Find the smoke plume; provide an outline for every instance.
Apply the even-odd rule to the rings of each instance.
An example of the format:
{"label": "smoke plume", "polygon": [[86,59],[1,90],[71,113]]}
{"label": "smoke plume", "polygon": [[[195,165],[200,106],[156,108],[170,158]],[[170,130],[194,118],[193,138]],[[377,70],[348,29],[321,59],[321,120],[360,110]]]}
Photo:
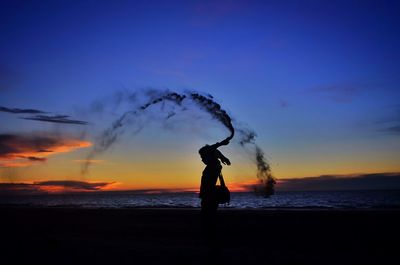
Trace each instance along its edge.
{"label": "smoke plume", "polygon": [[221,122],[224,126],[228,128],[231,133],[231,134],[228,138],[229,140],[233,138],[234,136],[235,131],[232,125],[232,122],[230,117],[226,112],[226,111],[222,109],[220,105],[214,101],[212,96],[210,95],[208,98],[204,96],[197,93],[191,93],[190,96],[192,100],[199,104],[201,108],[205,110],[212,115],[212,117]]}
{"label": "smoke plume", "polygon": [[[240,126],[236,128],[232,125],[232,119],[224,109],[215,101],[211,95],[203,95],[197,92],[189,92],[179,93],[167,90],[161,91],[152,89],[152,90],[145,91],[146,103],[142,104],[138,104],[140,98],[135,94],[127,94],[126,97],[131,104],[131,108],[123,113],[106,129],[102,132],[96,140],[92,150],[87,156],[86,161],[90,161],[100,154],[108,150],[118,139],[122,134],[125,128],[129,125],[136,125],[136,132],[140,131],[141,127],[139,120],[140,116],[145,113],[147,109],[154,105],[170,102],[181,111],[185,110],[183,103],[196,107],[200,110],[210,114],[212,118],[218,121],[222,124],[230,131],[230,135],[225,139],[230,140],[234,137],[236,131],[239,144],[243,147],[250,146],[253,154],[253,159],[256,164],[257,170],[257,176],[260,181],[260,185],[254,188],[256,191],[267,196],[274,193],[275,178],[272,176],[270,167],[265,158],[263,150],[255,143],[256,133],[252,130],[248,128]],[[86,174],[89,169],[90,163],[84,163],[82,167],[82,174]],[[176,114],[173,112],[168,112],[165,120]],[[162,111],[166,111],[163,107]]]}

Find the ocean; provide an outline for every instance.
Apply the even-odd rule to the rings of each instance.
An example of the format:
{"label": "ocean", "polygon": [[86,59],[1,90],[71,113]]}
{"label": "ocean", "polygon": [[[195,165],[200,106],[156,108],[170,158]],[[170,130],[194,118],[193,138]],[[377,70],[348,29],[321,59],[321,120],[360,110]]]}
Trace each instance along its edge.
{"label": "ocean", "polygon": [[[231,203],[219,206],[222,208],[245,209],[258,209],[285,208],[302,209],[306,208],[327,209],[369,209],[392,208],[400,208],[400,190],[389,190],[385,191],[336,191],[278,192],[274,195],[268,198],[258,196],[253,193],[231,193]],[[170,193],[148,194],[133,192],[96,192],[92,193],[60,194],[38,195],[0,196],[0,206],[64,207],[91,208],[196,208],[200,207],[200,201],[197,193],[186,192],[180,193]]]}

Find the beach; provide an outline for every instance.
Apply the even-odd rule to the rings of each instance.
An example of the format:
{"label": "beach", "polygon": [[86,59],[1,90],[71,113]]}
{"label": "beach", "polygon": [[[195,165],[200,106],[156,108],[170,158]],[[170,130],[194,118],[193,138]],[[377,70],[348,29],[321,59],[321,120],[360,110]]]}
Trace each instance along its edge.
{"label": "beach", "polygon": [[0,207],[1,214],[2,244],[1,248],[3,264],[175,264],[388,264],[398,257],[396,247],[399,236],[400,210],[338,210],[292,209],[242,210],[223,209],[218,211],[218,248],[213,248],[208,245],[202,229],[199,209],[96,209],[21,207]]}

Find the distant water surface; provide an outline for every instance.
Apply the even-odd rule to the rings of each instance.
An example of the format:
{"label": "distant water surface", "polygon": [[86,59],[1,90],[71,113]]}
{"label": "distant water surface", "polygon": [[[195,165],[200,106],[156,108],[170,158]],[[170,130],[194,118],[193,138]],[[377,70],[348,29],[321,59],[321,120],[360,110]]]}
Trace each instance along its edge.
{"label": "distant water surface", "polygon": [[[289,192],[278,192],[274,195],[268,198],[259,197],[252,193],[231,193],[231,204],[220,206],[226,208],[249,209],[278,208],[357,208],[400,208],[400,190],[391,190],[389,191],[353,191]],[[104,192],[102,193],[62,194],[44,195],[4,196],[0,196],[0,206],[12,205],[19,206],[62,207],[97,208],[137,208],[141,207],[150,208],[193,208],[200,207],[200,201],[196,193],[171,193],[149,194],[139,194],[135,192]]]}

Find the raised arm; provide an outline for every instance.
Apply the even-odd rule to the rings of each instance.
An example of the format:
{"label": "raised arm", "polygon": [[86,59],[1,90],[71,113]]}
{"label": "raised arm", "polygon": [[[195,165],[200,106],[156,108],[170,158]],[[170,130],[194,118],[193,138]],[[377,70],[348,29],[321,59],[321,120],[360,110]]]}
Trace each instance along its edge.
{"label": "raised arm", "polygon": [[229,143],[229,138],[226,139],[220,142],[218,142],[210,146],[211,147],[216,149],[221,146],[224,145],[228,145]]}
{"label": "raised arm", "polygon": [[231,165],[231,164],[230,160],[223,155],[219,150],[216,150],[217,155],[218,159],[220,159],[223,164],[227,165]]}

